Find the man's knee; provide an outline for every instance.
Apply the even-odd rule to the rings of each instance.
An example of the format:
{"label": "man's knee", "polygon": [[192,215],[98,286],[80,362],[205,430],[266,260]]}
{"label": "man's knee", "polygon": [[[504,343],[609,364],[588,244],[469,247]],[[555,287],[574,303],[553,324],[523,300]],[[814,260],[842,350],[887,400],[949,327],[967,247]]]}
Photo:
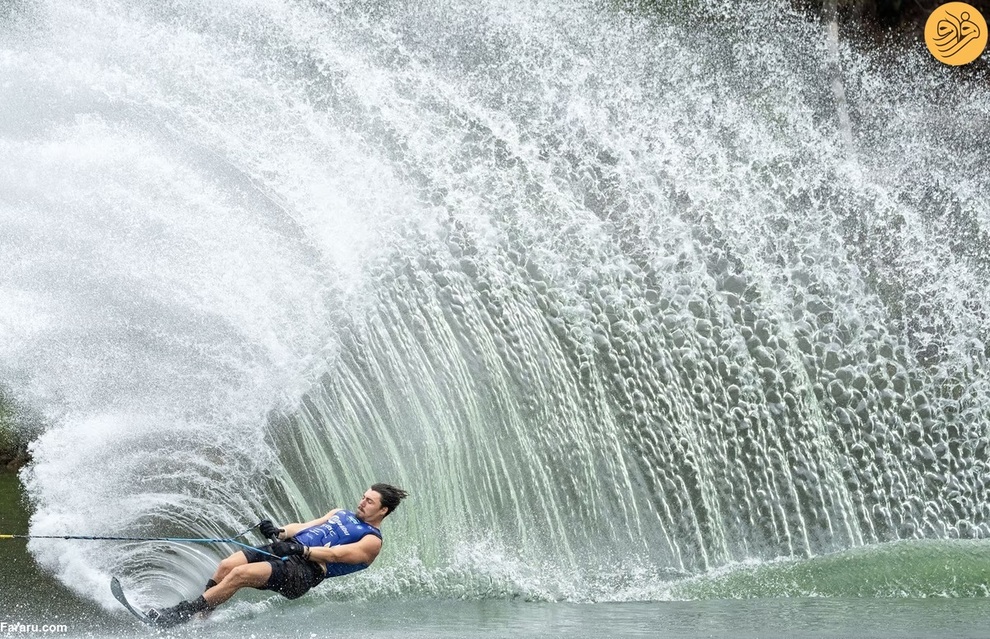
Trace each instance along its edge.
{"label": "man's knee", "polygon": [[239,551],[232,554],[221,561],[218,566],[218,572],[224,574],[228,573],[229,571],[238,566],[247,564],[247,558],[243,551]]}
{"label": "man's knee", "polygon": [[271,574],[271,567],[268,563],[260,562],[262,563],[238,565],[232,568],[224,579],[225,582],[229,581],[238,587],[253,587],[257,588],[265,585]]}

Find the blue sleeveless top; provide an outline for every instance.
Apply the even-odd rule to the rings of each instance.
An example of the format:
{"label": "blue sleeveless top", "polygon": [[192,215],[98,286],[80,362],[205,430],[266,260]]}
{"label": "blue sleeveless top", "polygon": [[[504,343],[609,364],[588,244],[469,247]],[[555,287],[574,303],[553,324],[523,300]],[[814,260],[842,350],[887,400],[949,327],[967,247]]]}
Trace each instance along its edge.
{"label": "blue sleeveless top", "polygon": [[[295,540],[302,545],[315,547],[320,546],[329,547],[348,544],[357,542],[366,535],[371,534],[382,540],[382,535],[379,529],[359,520],[352,511],[341,510],[334,514],[326,523],[308,528],[295,535]],[[368,564],[363,563],[357,564],[334,562],[328,562],[326,576],[333,577],[349,574],[367,568]]]}

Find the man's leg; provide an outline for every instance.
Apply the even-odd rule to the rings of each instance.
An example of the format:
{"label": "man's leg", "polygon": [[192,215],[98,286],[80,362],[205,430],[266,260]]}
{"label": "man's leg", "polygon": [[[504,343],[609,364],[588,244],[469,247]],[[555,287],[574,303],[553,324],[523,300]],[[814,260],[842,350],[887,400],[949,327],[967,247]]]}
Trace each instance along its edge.
{"label": "man's leg", "polygon": [[227,600],[242,587],[262,588],[268,581],[272,572],[272,566],[267,561],[258,563],[238,565],[229,570],[221,582],[208,589],[203,595],[192,601],[183,601],[176,605],[162,610],[152,609],[146,613],[154,624],[163,627],[169,627],[186,622],[198,613],[209,611]]}
{"label": "man's leg", "polygon": [[[271,564],[267,562],[257,562],[257,563],[237,565],[227,571],[224,577],[217,584],[204,592],[203,597],[210,608],[214,608],[227,600],[240,589],[246,587],[260,588],[265,586],[271,576],[272,570]],[[235,553],[243,556],[244,553]]]}
{"label": "man's leg", "polygon": [[[233,569],[241,565],[246,565],[249,561],[244,551],[238,551],[233,553],[221,561],[212,577],[206,583],[204,587],[204,593],[212,588],[222,581],[229,573]],[[207,618],[214,608],[210,607],[201,613],[202,618]]]}
{"label": "man's leg", "polygon": [[208,589],[215,585],[220,583],[227,575],[231,570],[238,566],[247,564],[248,562],[246,555],[243,551],[237,551],[221,561],[211,579],[213,583],[207,586]]}

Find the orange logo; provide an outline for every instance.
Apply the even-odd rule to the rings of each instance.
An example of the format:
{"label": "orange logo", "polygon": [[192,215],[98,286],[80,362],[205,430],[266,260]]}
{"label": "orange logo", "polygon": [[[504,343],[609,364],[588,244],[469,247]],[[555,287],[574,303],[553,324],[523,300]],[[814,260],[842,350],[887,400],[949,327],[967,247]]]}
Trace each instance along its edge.
{"label": "orange logo", "polygon": [[928,49],[937,60],[946,64],[956,66],[967,64],[975,60],[983,53],[988,41],[987,24],[980,12],[968,4],[961,2],[949,2],[937,8],[928,18],[925,28],[925,39]]}

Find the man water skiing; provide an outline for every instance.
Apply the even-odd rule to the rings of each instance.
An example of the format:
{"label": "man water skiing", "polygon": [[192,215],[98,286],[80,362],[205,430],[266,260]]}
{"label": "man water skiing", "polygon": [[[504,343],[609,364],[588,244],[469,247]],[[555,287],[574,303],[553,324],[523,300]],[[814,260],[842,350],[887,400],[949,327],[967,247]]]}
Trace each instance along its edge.
{"label": "man water skiing", "polygon": [[296,599],[326,578],[349,574],[368,567],[376,558],[382,548],[382,536],[379,528],[384,518],[395,510],[407,492],[390,484],[376,483],[365,492],[355,512],[336,508],[320,518],[304,523],[293,523],[278,529],[269,519],[259,523],[260,532],[274,542],[256,549],[248,549],[236,552],[221,561],[214,575],[207,583],[205,592],[195,600],[182,602],[169,608],[148,610],[147,616],[155,626],[170,627],[187,621],[195,614],[212,610],[244,587],[275,591],[289,599]]}

